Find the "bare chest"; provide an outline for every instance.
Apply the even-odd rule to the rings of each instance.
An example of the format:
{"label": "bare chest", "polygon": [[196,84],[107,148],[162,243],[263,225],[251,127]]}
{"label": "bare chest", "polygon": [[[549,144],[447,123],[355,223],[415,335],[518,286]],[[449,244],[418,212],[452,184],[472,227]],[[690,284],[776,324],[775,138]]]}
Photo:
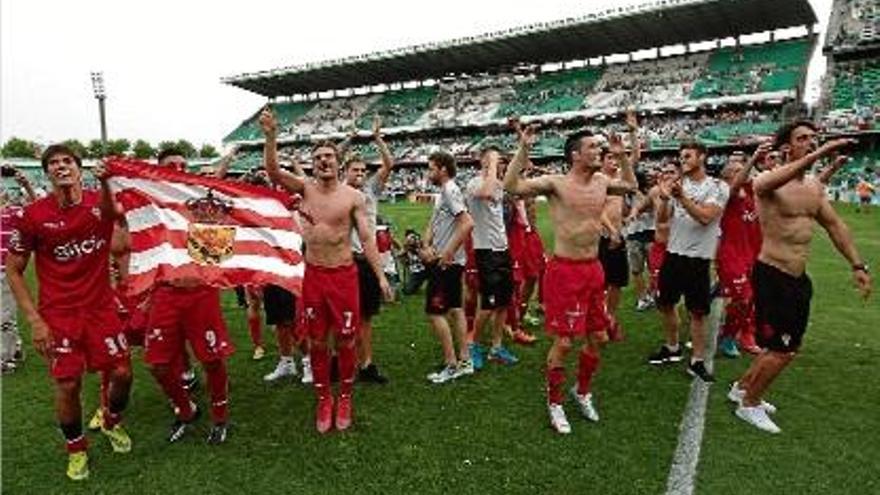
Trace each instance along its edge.
{"label": "bare chest", "polygon": [[776,190],[770,197],[758,199],[758,213],[780,217],[789,217],[816,216],[821,202],[821,189],[811,182],[799,182],[793,181]]}
{"label": "bare chest", "polygon": [[[561,213],[567,216],[595,217],[600,215],[606,206],[606,202],[609,198],[606,192],[606,187],[605,183],[597,180],[593,180],[588,184],[579,184],[568,181],[563,182],[557,189],[558,207]],[[618,200],[621,198],[613,198]]]}
{"label": "bare chest", "polygon": [[338,191],[330,193],[324,193],[314,190],[303,199],[300,208],[300,216],[305,230],[318,227],[327,227],[343,229],[347,231],[351,227],[352,211],[354,207],[354,199],[351,195]]}

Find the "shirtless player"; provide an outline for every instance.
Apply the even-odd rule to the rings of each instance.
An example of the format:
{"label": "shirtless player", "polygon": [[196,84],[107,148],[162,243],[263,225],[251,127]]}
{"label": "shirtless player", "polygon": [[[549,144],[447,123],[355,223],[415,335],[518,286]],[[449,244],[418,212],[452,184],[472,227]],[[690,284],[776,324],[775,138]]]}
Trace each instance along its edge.
{"label": "shirtless player", "polygon": [[[572,350],[574,338],[586,338],[580,351],[576,386],[570,390],[583,415],[591,421],[598,421],[598,415],[593,405],[590,385],[600,360],[599,345],[607,340],[609,321],[605,310],[604,291],[604,274],[597,258],[601,226],[600,218],[608,194],[621,195],[636,188],[636,180],[630,162],[622,161],[621,179],[610,179],[599,172],[600,138],[585,130],[571,134],[565,142],[565,157],[571,168],[566,175],[547,175],[530,179],[522,179],[519,174],[526,163],[535,138],[536,128],[528,125],[520,134],[519,148],[504,177],[504,186],[507,193],[525,196],[546,195],[555,236],[554,255],[547,265],[545,276],[545,325],[554,340],[547,359],[548,410],[552,427],[560,434],[570,433],[571,429],[562,406],[565,377],[564,358]],[[622,154],[624,149],[618,137],[611,136],[612,152]]]}
{"label": "shirtless player", "polygon": [[352,228],[356,228],[366,257],[378,278],[380,288],[386,300],[391,300],[392,293],[381,266],[374,236],[371,236],[367,222],[365,201],[362,192],[339,182],[339,154],[334,144],[329,142],[318,143],[312,150],[314,177],[311,181],[284,171],[278,165],[277,146],[277,120],[268,107],[261,114],[260,123],[266,138],[264,164],[270,178],[290,192],[302,195],[300,214],[302,219],[303,239],[308,248],[305,254],[306,267],[303,283],[302,297],[306,329],[311,340],[310,354],[317,400],[316,427],[320,433],[327,433],[332,427],[334,401],[330,386],[330,353],[328,347],[328,333],[333,330],[339,363],[340,391],[336,409],[335,426],[339,431],[348,429],[352,423],[352,397],[356,363],[355,340],[361,323],[357,267],[354,262],[350,235]]}
{"label": "shirtless player", "polygon": [[781,433],[780,428],[768,417],[777,409],[762,400],[764,393],[779,374],[793,359],[799,348],[808,323],[812,285],[805,271],[815,220],[825,229],[836,248],[851,265],[854,280],[865,299],[871,292],[871,280],[867,267],[858,253],[848,228],[831,206],[819,181],[805,173],[813,163],[854,142],[849,139],[836,139],[817,147],[817,127],[809,121],[797,121],[781,127],[776,136],[776,147],[786,156],[784,164],[757,176],[753,182],[758,214],[763,234],[762,248],[752,271],[758,344],[767,350],[754,360],[746,373],[729,389],[728,398],[738,404],[736,416],[762,430],[771,433]]}
{"label": "shirtless player", "polygon": [[[617,319],[616,315],[620,302],[622,288],[628,286],[629,270],[626,246],[623,236],[624,197],[611,195],[606,199],[603,214],[607,223],[599,242],[599,257],[605,274],[606,296],[606,305],[611,324],[609,328],[609,336],[612,341],[619,341],[623,339],[623,331]],[[631,159],[623,153],[613,153],[610,147],[603,148],[601,153],[602,173],[611,179],[618,179],[623,162],[629,160],[629,167],[633,169],[640,156],[640,150],[637,140],[638,123],[635,113],[630,110],[626,116],[626,122],[630,135],[630,142],[633,149]]]}

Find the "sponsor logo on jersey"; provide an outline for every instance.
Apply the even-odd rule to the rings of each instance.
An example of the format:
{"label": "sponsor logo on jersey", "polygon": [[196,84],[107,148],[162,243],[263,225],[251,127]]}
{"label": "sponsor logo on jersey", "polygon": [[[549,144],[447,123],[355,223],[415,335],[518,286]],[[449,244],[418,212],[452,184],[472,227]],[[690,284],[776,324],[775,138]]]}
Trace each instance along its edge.
{"label": "sponsor logo on jersey", "polygon": [[82,258],[100,251],[106,244],[106,240],[94,235],[84,240],[73,240],[55,247],[53,253],[57,261],[64,262]]}

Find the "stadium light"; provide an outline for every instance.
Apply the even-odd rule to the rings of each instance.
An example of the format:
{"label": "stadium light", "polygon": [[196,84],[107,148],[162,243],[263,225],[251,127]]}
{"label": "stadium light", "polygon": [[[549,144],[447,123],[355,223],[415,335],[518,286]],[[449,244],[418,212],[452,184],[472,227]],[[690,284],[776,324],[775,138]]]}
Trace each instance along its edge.
{"label": "stadium light", "polygon": [[95,98],[98,100],[101,132],[102,151],[106,150],[107,144],[107,133],[105,111],[106,90],[104,83],[103,73],[99,71],[95,72],[91,72],[91,79]]}

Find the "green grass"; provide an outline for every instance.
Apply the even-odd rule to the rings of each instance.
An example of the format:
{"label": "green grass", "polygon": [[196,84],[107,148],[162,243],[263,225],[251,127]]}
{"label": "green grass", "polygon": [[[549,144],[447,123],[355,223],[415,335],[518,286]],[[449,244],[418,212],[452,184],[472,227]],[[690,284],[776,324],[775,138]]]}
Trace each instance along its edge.
{"label": "green grass", "polygon": [[[607,348],[595,386],[602,423],[590,425],[567,406],[574,433],[566,438],[553,434],[547,424],[541,371],[548,343],[544,338],[533,348],[515,348],[523,361],[510,369],[492,365],[474,377],[442,386],[430,386],[424,377],[441,359],[439,346],[428,331],[421,294],[385,308],[376,321],[376,360],[393,381],[385,387],[357,385],[355,400],[355,427],[351,432],[320,437],[313,429],[313,393],[298,384],[263,385],[261,377],[274,367],[274,353],[261,362],[250,361],[250,345],[243,313],[229,296],[225,300],[227,319],[239,352],[230,360],[232,433],[227,444],[216,449],[203,444],[203,433],[171,447],[164,439],[171,417],[166,402],[142,363],[141,351],[134,353],[135,386],[126,421],[135,443],[128,456],[113,455],[101,435],[90,434],[91,480],[77,485],[66,480],[62,440],[53,419],[52,390],[45,363],[30,353],[24,369],[2,379],[2,492],[11,494],[368,493],[633,493],[663,493],[689,386],[682,369],[655,369],[642,363],[661,337],[657,315],[634,313],[631,291],[627,291],[621,316],[629,340]],[[849,272],[823,235],[818,235],[811,266],[816,291],[811,328],[801,356],[773,390],[784,434],[778,438],[761,435],[736,422],[723,398],[724,382],[740,372],[747,361],[721,362],[717,373],[721,379],[712,392],[698,483],[699,493],[743,493],[754,488],[770,494],[786,489],[801,493],[877,493],[878,369],[880,314],[875,300],[864,306],[849,287]],[[872,266],[878,266],[880,210],[860,216],[842,208]],[[428,206],[382,205],[381,212],[392,219],[399,235],[407,226],[421,229],[429,214]],[[90,376],[82,398],[88,415],[97,404],[97,379]],[[542,230],[549,241],[545,210],[541,212]]]}

